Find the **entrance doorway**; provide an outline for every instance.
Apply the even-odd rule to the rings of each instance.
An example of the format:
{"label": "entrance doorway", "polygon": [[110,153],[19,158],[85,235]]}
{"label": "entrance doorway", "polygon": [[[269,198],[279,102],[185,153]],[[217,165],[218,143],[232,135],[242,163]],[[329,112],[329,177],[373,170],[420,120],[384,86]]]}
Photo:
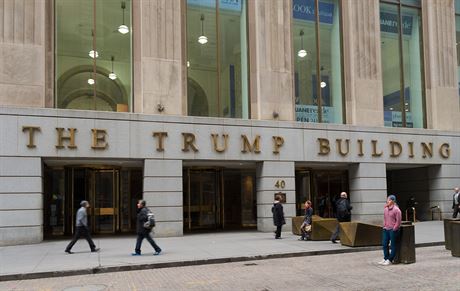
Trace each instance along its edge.
{"label": "entrance doorway", "polygon": [[300,216],[304,215],[304,202],[308,200],[312,201],[314,213],[322,217],[329,218],[335,217],[335,200],[339,198],[342,191],[348,192],[348,175],[347,171],[308,170],[296,170],[296,215]]}
{"label": "entrance doorway", "polygon": [[202,169],[186,168],[183,173],[184,189],[183,195],[184,207],[184,231],[187,232],[201,230],[229,230],[251,228],[256,228],[257,224],[256,206],[255,175],[255,171],[246,171],[227,169]]}
{"label": "entrance doorway", "polygon": [[51,168],[45,167],[44,194],[45,201],[44,222],[45,236],[50,237],[62,235],[72,235],[75,230],[75,216],[82,200],[86,200],[90,203],[88,224],[93,234],[111,234],[123,232],[131,232],[135,229],[136,209],[136,201],[142,197],[142,169],[128,169],[112,167],[73,167]]}

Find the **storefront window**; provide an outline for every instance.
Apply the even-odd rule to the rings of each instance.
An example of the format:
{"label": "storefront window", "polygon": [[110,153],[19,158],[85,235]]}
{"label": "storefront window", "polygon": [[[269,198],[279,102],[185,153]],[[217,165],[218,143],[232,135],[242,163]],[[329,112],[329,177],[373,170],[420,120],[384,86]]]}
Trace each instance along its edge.
{"label": "storefront window", "polygon": [[131,69],[131,1],[95,0],[55,0],[55,92],[57,108],[109,111],[131,111],[132,74]]}
{"label": "storefront window", "polygon": [[[393,4],[394,1],[383,3],[388,1],[381,1],[380,10],[381,45],[382,68],[383,76],[384,120],[385,126],[392,127],[411,127],[420,128],[424,127],[424,96],[422,78],[423,74],[422,47],[422,29],[420,5],[419,1],[404,1]],[[410,6],[404,6],[409,2]]]}
{"label": "storefront window", "polygon": [[187,63],[188,84],[187,88],[188,100],[188,114],[194,116],[228,117],[233,118],[249,118],[248,81],[247,25],[245,0],[187,0]]}
{"label": "storefront window", "polygon": [[296,120],[302,122],[343,123],[342,77],[341,58],[341,51],[340,6],[338,0],[293,0],[293,25],[292,34],[295,72],[294,76],[295,94]]}

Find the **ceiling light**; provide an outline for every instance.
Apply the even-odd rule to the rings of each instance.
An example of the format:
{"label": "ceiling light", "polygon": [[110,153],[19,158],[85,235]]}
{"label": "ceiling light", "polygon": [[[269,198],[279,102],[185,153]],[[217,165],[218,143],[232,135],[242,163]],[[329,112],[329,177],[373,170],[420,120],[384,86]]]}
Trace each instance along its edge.
{"label": "ceiling light", "polygon": [[200,18],[201,24],[201,34],[198,38],[198,42],[203,45],[207,43],[208,42],[208,38],[204,35],[204,14],[202,14]]}
{"label": "ceiling light", "polygon": [[187,67],[190,67],[190,61],[187,61]]}
{"label": "ceiling light", "polygon": [[94,85],[95,82],[94,79],[90,78],[87,80],[87,83],[90,85]]}
{"label": "ceiling light", "polygon": [[114,56],[111,56],[111,67],[112,69],[110,75],[109,73],[109,77],[111,80],[115,80],[117,77],[117,76],[114,72],[113,68],[114,64]]}
{"label": "ceiling light", "polygon": [[322,81],[320,84],[321,89],[322,88],[325,88],[327,86],[326,82]]}
{"label": "ceiling light", "polygon": [[125,1],[123,1],[121,2],[122,14],[122,26],[121,24],[118,28],[118,30],[121,34],[125,34],[129,33],[129,28],[126,24],[125,26],[125,10],[126,6]]}
{"label": "ceiling light", "polygon": [[88,54],[91,58],[98,58],[99,56],[98,52],[93,50],[90,50]]}
{"label": "ceiling light", "polygon": [[302,29],[300,32],[301,43],[300,50],[299,50],[297,55],[301,58],[303,58],[307,55],[307,51],[303,48],[303,38],[304,32]]}

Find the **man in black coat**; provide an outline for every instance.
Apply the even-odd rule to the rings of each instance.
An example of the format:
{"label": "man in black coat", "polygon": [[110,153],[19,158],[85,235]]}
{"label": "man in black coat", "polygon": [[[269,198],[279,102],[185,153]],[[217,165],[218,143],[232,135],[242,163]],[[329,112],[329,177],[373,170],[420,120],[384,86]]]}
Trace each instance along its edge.
{"label": "man in black coat", "polygon": [[281,201],[281,196],[277,195],[276,195],[274,203],[272,209],[274,225],[276,226],[275,239],[280,239],[281,237],[281,233],[282,225],[286,224],[285,223],[285,219],[284,216],[283,207],[280,201]]}
{"label": "man in black coat", "polygon": [[155,250],[154,255],[159,255],[162,250],[155,242],[150,235],[152,228],[145,228],[144,225],[148,220],[148,216],[149,212],[150,212],[146,206],[146,202],[143,200],[139,200],[137,204],[138,211],[137,218],[137,223],[136,228],[137,234],[137,238],[135,250],[135,253],[132,253],[133,256],[141,256],[141,245],[144,238],[150,243]]}
{"label": "man in black coat", "polygon": [[453,218],[457,218],[457,216],[460,210],[460,195],[459,188],[457,187],[454,188],[453,201],[452,207],[453,211]]}
{"label": "man in black coat", "polygon": [[337,219],[339,223],[331,237],[331,242],[336,244],[336,240],[339,235],[340,227],[340,222],[347,222],[351,221],[351,213],[352,207],[349,202],[347,198],[347,193],[345,192],[341,192],[340,197],[335,203]]}

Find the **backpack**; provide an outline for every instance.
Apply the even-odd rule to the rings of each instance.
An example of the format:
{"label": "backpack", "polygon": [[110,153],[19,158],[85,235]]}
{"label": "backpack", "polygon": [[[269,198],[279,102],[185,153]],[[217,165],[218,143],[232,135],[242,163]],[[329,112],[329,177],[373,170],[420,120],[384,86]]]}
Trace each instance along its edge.
{"label": "backpack", "polygon": [[155,224],[155,220],[154,215],[150,210],[147,215],[147,220],[144,224],[144,228],[149,229],[153,229],[151,228],[155,227],[156,222]]}

